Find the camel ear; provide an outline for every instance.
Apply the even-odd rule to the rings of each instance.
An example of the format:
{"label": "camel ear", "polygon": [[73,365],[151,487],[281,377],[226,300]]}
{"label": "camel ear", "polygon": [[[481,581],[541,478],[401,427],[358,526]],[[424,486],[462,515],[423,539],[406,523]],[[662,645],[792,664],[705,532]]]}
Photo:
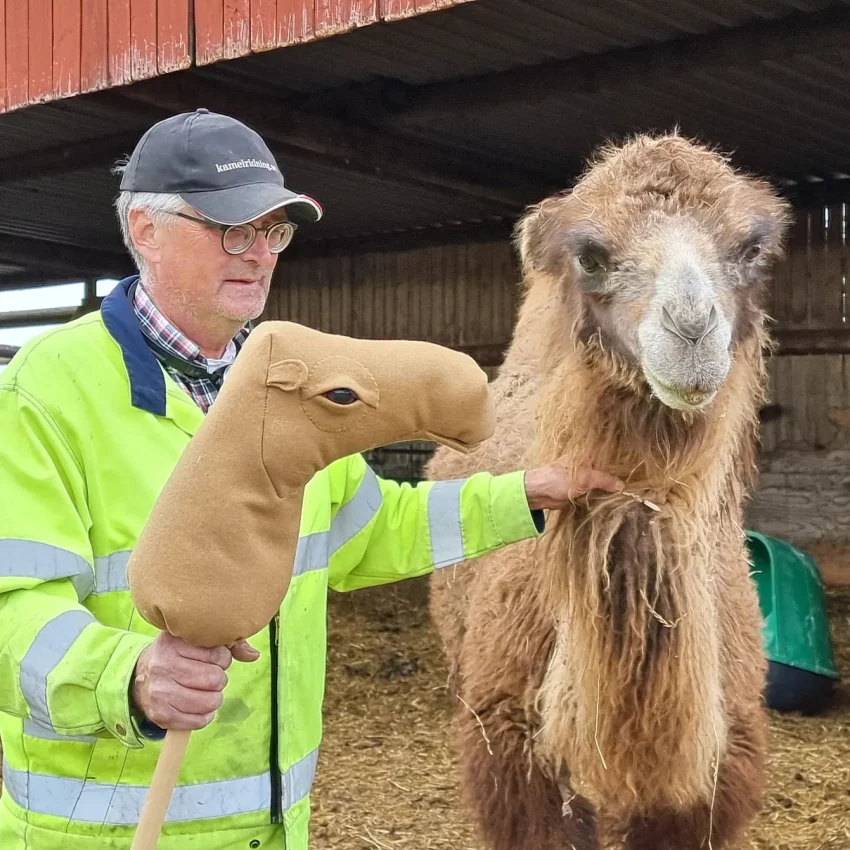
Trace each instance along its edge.
{"label": "camel ear", "polygon": [[535,245],[540,236],[540,206],[538,205],[530,208],[520,219],[515,227],[513,241],[523,271],[532,271],[537,268],[533,260],[535,253]]}
{"label": "camel ear", "polygon": [[556,208],[553,204],[544,201],[528,209],[515,228],[514,243],[524,273],[535,272],[557,272],[557,267],[564,256],[564,238],[563,227],[557,219]]}
{"label": "camel ear", "polygon": [[275,386],[285,391],[290,392],[300,389],[306,383],[308,375],[308,368],[304,362],[290,359],[274,363],[269,366],[266,382],[266,386]]}

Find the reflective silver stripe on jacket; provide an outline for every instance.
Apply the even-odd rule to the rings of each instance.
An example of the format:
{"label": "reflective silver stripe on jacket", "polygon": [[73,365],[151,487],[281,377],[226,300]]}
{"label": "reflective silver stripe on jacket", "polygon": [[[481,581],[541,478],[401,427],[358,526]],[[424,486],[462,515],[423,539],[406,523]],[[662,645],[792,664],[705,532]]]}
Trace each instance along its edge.
{"label": "reflective silver stripe on jacket", "polygon": [[81,736],[63,735],[59,733],[51,727],[44,726],[30,719],[25,719],[23,726],[24,734],[38,739],[68,742],[93,743],[97,740],[94,736]]}
{"label": "reflective silver stripe on jacket", "polygon": [[0,577],[20,577],[46,581],[69,578],[73,583],[80,601],[92,594],[129,590],[126,571],[131,550],[124,550],[95,558],[94,572],[85,558],[68,550],[40,542],[20,539],[2,539],[0,543]]}
{"label": "reflective silver stripe on jacket", "polygon": [[110,592],[123,591],[129,591],[129,585],[127,577],[127,567],[132,550],[121,550],[105,556],[95,557],[95,585],[93,591],[96,595]]}
{"label": "reflective silver stripe on jacket", "polygon": [[293,576],[301,575],[311,571],[326,568],[332,555],[364,529],[380,510],[382,502],[382,494],[377,476],[368,466],[359,486],[351,500],[341,507],[332,521],[330,530],[315,533],[299,538],[297,545]]}
{"label": "reflective silver stripe on jacket", "polygon": [[313,784],[316,772],[319,752],[318,747],[299,761],[292,765],[282,776],[282,807],[284,812],[302,800],[309,794]]}
{"label": "reflective silver stripe on jacket", "polygon": [[28,705],[31,719],[39,727],[55,731],[55,727],[51,719],[48,702],[48,677],[60,662],[85,628],[96,621],[91,612],[80,610],[69,610],[58,615],[43,625],[30,645],[20,664],[20,685],[24,698]]}
{"label": "reflective silver stripe on jacket", "polygon": [[[4,789],[20,807],[32,812],[78,822],[131,826],[137,824],[147,793],[147,786],[116,785],[73,778],[58,777],[15,770],[4,761],[3,768]],[[271,781],[269,771],[257,775],[197,784],[176,786],[165,818],[166,822],[185,822],[253,813],[270,809]],[[315,750],[284,773],[282,779],[282,804],[285,811],[307,797],[313,784],[319,752]]]}
{"label": "reflective silver stripe on jacket", "polygon": [[371,468],[366,467],[364,476],[353,498],[347,503],[341,507],[332,521],[329,536],[328,555],[331,556],[362,531],[380,510],[382,502],[382,494],[377,477]]}
{"label": "reflective silver stripe on jacket", "polygon": [[436,567],[442,567],[462,562],[465,558],[460,501],[461,491],[466,482],[465,478],[446,481],[440,481],[433,484],[428,495],[428,516],[432,558]]}
{"label": "reflective silver stripe on jacket", "polygon": [[94,579],[91,565],[81,556],[66,549],[41,542],[22,539],[1,539],[0,544],[0,578],[15,578],[20,577],[46,581],[69,578],[75,586],[79,600],[84,599],[91,591],[94,585]]}

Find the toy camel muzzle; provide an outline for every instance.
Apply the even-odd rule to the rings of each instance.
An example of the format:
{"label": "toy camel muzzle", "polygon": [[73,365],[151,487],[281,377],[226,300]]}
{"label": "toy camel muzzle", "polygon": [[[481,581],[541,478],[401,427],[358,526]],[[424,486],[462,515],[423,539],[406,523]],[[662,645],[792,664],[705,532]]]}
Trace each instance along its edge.
{"label": "toy camel muzzle", "polygon": [[[496,411],[486,375],[470,357],[430,343],[413,341],[364,340],[326,334],[289,322],[263,322],[250,335],[207,416],[181,456],[155,504],[128,563],[128,581],[134,604],[147,622],[197,646],[227,646],[256,634],[272,620],[283,602],[293,572],[305,486],[316,473],[340,458],[391,443],[416,440],[433,441],[467,453],[493,434]],[[148,850],[156,845],[189,737],[189,731],[168,730],[132,846],[133,850]]]}

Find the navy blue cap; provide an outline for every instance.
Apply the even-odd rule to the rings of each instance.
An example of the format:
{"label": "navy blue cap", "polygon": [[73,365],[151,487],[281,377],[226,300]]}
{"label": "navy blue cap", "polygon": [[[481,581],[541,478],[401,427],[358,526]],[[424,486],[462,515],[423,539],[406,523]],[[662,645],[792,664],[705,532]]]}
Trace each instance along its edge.
{"label": "navy blue cap", "polygon": [[318,222],[324,214],[321,205],[311,197],[293,191],[285,186],[284,178],[273,155],[259,134],[234,118],[200,108],[192,112],[179,114],[159,122],[146,131],[138,143],[123,173],[120,188],[127,191],[175,194],[207,218],[221,224],[243,224],[277,209],[286,208],[287,218],[299,225]]}

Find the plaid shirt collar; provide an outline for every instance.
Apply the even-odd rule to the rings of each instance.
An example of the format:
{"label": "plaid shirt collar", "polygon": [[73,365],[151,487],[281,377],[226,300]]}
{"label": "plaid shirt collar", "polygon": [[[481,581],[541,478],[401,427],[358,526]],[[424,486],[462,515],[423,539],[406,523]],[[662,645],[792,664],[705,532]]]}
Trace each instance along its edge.
{"label": "plaid shirt collar", "polygon": [[199,346],[182,333],[177,327],[173,325],[157,307],[140,283],[135,289],[134,306],[142,331],[149,340],[162,349],[188,364],[199,366],[210,372],[232,363],[249,333],[248,328],[242,328],[228,344],[223,356],[219,359],[206,358],[201,352]]}
{"label": "plaid shirt collar", "polygon": [[244,326],[228,344],[221,358],[215,359],[205,357],[201,352],[199,346],[179,330],[156,306],[139,281],[135,288],[133,306],[141,330],[154,353],[163,364],[170,376],[191,396],[206,413],[217,395],[226,371],[232,364],[250,332],[250,328]]}

